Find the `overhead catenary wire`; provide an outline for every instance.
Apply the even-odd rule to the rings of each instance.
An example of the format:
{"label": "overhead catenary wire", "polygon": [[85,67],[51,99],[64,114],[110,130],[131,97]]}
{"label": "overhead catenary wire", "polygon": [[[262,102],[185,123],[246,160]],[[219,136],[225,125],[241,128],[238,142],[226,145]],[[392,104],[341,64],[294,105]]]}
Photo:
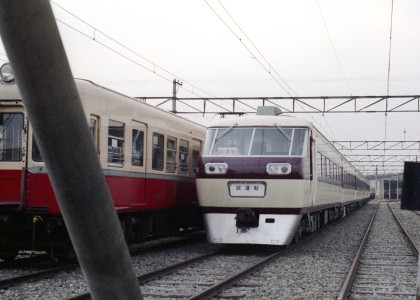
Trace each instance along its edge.
{"label": "overhead catenary wire", "polygon": [[[165,76],[157,71],[157,68],[163,72],[181,80],[185,84],[189,85],[191,89],[186,88],[184,84],[181,88],[192,94],[197,96],[203,99],[203,101],[207,101],[213,105],[217,106],[224,110],[229,111],[229,109],[222,106],[209,100],[204,96],[198,94],[195,90],[201,91],[202,93],[206,94],[211,97],[216,98],[216,96],[206,91],[160,66],[150,60],[146,58],[142,55],[132,50],[118,41],[88,23],[58,4],[53,1],[50,2],[74,18],[91,28],[93,32],[93,36],[87,34],[65,22],[57,18],[56,17],[56,21],[64,25],[78,33],[88,38],[97,43],[103,47],[109,50],[133,63],[158,76],[164,80],[172,83],[173,79],[169,77]],[[142,59],[151,65],[151,67],[148,67],[141,63],[135,60],[106,44],[98,40],[98,34],[99,34],[134,55]]]}
{"label": "overhead catenary wire", "polygon": [[[68,14],[92,29],[93,31],[93,36],[87,34],[65,22],[57,18],[56,19],[58,22],[66,26],[84,36],[92,40],[111,51],[130,61],[165,80],[172,83],[173,78],[178,78],[191,87],[191,90],[183,86],[182,88],[192,94],[197,95],[200,97],[204,97],[194,92],[197,90],[208,95],[208,96],[217,97],[206,91],[175,74],[153,62],[137,52],[131,49],[115,39],[98,29],[88,23],[65,8],[58,4],[53,1],[50,2]],[[151,65],[151,67],[146,66],[133,59],[109,46],[103,43],[98,40],[97,32],[98,33],[129,52],[140,58]],[[172,77],[165,76],[157,72],[157,68],[158,69]]]}
{"label": "overhead catenary wire", "polygon": [[335,57],[341,73],[342,77],[344,80],[347,88],[351,96],[352,94],[347,78],[345,74],[341,63],[339,58],[335,47],[330,33],[325,19],[320,5],[318,0],[316,1],[322,20],[329,39],[331,47],[332,47]]}
{"label": "overhead catenary wire", "polygon": [[[228,29],[240,42],[251,55],[251,57],[255,59],[258,63],[273,79],[281,88],[284,91],[291,97],[294,92],[286,82],[279,75],[280,81],[276,77],[272,74],[271,69],[273,69],[277,75],[278,74],[273,67],[268,62],[268,67],[264,65],[259,57],[246,45],[242,39],[227,23],[210,4],[207,0],[204,0],[208,6],[220,20]],[[243,33],[246,38],[257,51],[259,53],[261,53],[255,46],[245,33],[243,31],[238,24],[228,12],[224,6],[219,2],[228,15],[239,29]],[[262,54],[259,55],[267,62]],[[284,87],[285,84],[290,90]],[[279,82],[283,80],[283,84]]]}
{"label": "overhead catenary wire", "polygon": [[[218,1],[223,9],[235,25],[261,57],[262,57],[262,60],[244,43],[243,39],[237,34],[217,12],[210,4],[207,0],[204,0],[208,6],[233,35],[234,35],[247,50],[252,56],[259,64],[286,93],[291,97],[298,97],[297,93],[290,87],[284,79],[283,79],[272,65],[265,57],[262,53],[251,40],[248,36],[236,21],[219,0]],[[309,115],[309,117],[323,129],[327,132],[334,138],[334,134],[330,127],[325,119],[324,120],[328,129],[329,130],[325,130],[321,123],[316,120],[313,116]],[[278,80],[273,74],[272,69],[279,78]],[[264,65],[262,61],[263,60],[267,63],[268,67]],[[284,83],[288,89],[286,89],[280,81]],[[304,109],[299,103],[298,105],[304,110]]]}
{"label": "overhead catenary wire", "polygon": [[290,93],[288,91],[288,94],[292,93],[296,95],[297,95],[286,81],[281,77],[277,71],[272,65],[261,52],[258,48],[248,36],[242,29],[236,21],[221,2],[220,0],[218,0],[218,1],[221,6],[225,11],[238,28],[262,58],[267,64],[269,68],[269,70],[273,70],[274,72],[287,88]]}

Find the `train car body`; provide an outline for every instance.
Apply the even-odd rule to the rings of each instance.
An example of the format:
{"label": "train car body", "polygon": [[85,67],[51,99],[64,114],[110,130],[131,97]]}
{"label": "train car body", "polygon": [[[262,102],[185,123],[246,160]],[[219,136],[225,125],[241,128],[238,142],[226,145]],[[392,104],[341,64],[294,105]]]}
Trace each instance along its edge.
{"label": "train car body", "polygon": [[[205,134],[205,127],[135,99],[120,94],[85,80],[76,80],[76,84],[97,151],[98,156],[127,240],[142,240],[150,234],[162,235],[171,232],[175,232],[181,227],[196,226],[201,221],[196,194],[195,171]],[[49,179],[47,170],[37,146],[35,137],[16,84],[0,84],[0,252],[14,253],[18,249],[43,249],[48,245],[63,243],[65,230],[59,207]],[[73,139],[71,131],[67,138]]]}
{"label": "train car body", "polygon": [[256,116],[223,119],[212,124],[208,128],[203,154],[198,164],[197,179],[197,186],[199,201],[204,217],[208,241],[212,243],[229,243],[286,245],[302,233],[314,231],[325,224],[343,215],[369,198],[369,187],[366,180],[331,144],[310,122],[301,118],[281,115],[277,107],[260,107]]}

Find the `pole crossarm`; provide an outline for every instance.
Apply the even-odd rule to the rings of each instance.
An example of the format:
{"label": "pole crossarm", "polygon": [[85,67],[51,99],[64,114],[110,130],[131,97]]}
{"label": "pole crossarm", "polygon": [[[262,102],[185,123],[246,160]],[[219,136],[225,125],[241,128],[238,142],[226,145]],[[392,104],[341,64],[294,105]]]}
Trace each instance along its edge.
{"label": "pole crossarm", "polygon": [[[282,109],[285,113],[350,113],[368,113],[381,112],[385,113],[398,112],[420,112],[420,95],[390,95],[386,96],[323,96],[297,97],[221,97],[205,98],[195,97],[187,98],[177,97],[176,100],[185,104],[178,109],[176,113],[192,114],[190,113],[211,114],[250,114],[255,113],[258,106],[265,105],[272,105],[277,106]],[[162,105],[167,103],[174,97],[136,97],[139,99],[144,100],[153,105]]]}
{"label": "pole crossarm", "polygon": [[359,150],[366,151],[366,150],[389,151],[393,150],[400,151],[420,151],[420,141],[330,141],[338,150],[343,151],[355,151]]}
{"label": "pole crossarm", "polygon": [[383,174],[401,174],[404,169],[404,162],[407,161],[415,162],[420,161],[420,141],[404,141],[400,140],[388,141],[354,141],[330,141],[352,165],[362,173],[366,175]]}

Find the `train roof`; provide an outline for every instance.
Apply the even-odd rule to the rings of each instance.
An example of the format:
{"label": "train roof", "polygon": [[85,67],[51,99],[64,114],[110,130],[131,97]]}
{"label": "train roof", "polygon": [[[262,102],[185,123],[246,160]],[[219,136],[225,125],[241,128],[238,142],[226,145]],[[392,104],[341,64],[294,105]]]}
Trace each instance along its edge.
{"label": "train roof", "polygon": [[[127,110],[128,108],[140,105],[146,114],[151,118],[155,117],[158,119],[164,115],[169,116],[173,120],[178,120],[178,122],[182,123],[186,126],[202,127],[204,131],[205,126],[170,112],[137,99],[123,94],[110,89],[88,80],[75,78],[75,83],[80,96],[79,97],[93,95],[97,98],[108,98],[113,95],[115,95],[115,100],[113,101],[117,106],[119,102],[121,106],[128,105]],[[19,101],[22,99],[18,86],[15,81],[12,83],[0,83],[0,101],[8,102]]]}
{"label": "train roof", "polygon": [[280,126],[313,127],[312,122],[302,118],[292,116],[284,115],[274,115],[276,116],[268,115],[253,115],[251,116],[245,116],[233,118],[226,118],[215,121],[208,125],[209,128],[214,127],[218,127],[231,126],[234,124],[237,126],[271,126],[278,125]]}

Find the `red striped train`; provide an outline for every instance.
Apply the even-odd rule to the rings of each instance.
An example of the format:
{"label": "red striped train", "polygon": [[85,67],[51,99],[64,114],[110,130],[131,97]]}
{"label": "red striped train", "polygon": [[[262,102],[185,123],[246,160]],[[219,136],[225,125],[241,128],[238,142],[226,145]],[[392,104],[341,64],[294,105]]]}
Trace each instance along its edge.
{"label": "red striped train", "polygon": [[[199,225],[201,221],[196,195],[195,178],[195,171],[205,134],[205,127],[137,100],[120,94],[85,80],[75,80],[97,150],[98,156],[126,237],[127,241],[140,241],[151,234],[162,235],[176,232],[180,229]],[[36,144],[32,128],[30,124],[16,84],[12,83],[1,83],[0,91],[0,258],[13,258],[19,249],[66,249],[69,243],[57,201],[49,180],[46,168]],[[69,139],[73,138],[69,132]]]}

